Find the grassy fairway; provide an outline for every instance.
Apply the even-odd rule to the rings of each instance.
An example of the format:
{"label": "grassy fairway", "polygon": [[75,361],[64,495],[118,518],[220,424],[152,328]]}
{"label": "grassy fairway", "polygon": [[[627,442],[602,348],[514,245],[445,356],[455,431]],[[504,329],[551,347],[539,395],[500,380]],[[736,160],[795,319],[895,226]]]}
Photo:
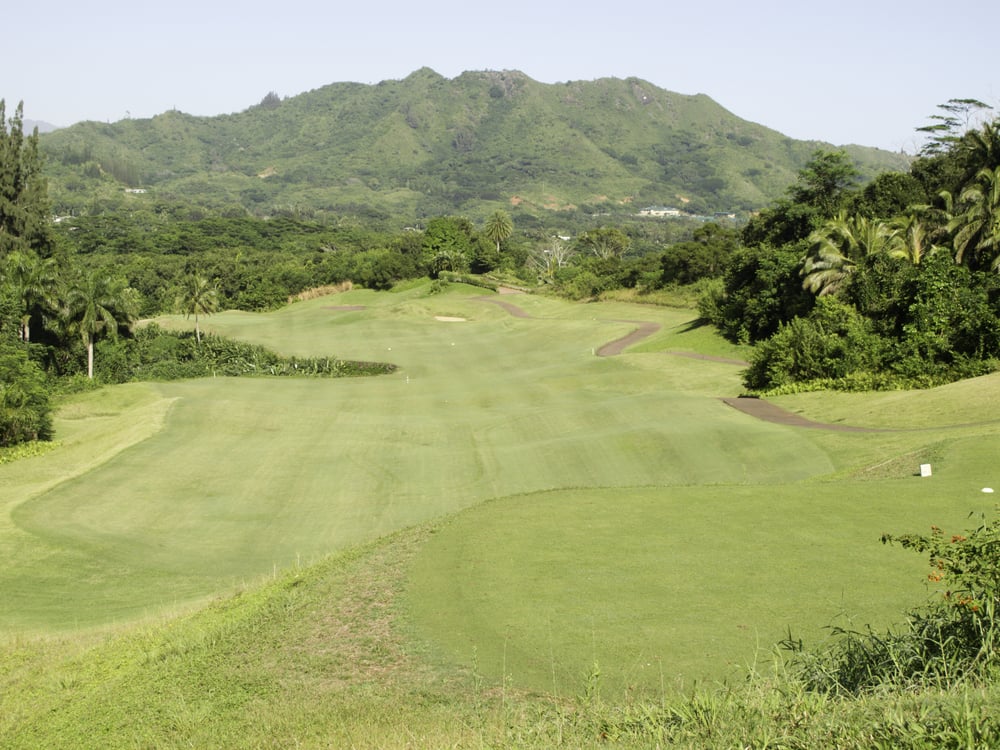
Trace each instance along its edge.
{"label": "grassy fairway", "polygon": [[[798,463],[790,475],[807,476],[830,469],[823,452],[803,450],[794,437],[740,418],[703,391],[721,395],[735,389],[735,367],[678,359],[671,377],[697,392],[662,389],[651,372],[617,359],[594,358],[593,347],[630,331],[631,325],[592,318],[619,318],[636,310],[585,308],[525,297],[523,303],[538,319],[514,319],[503,310],[462,293],[428,298],[417,290],[403,296],[359,292],[337,298],[338,303],[367,305],[363,312],[339,312],[320,299],[270,315],[225,314],[210,321],[218,331],[264,341],[286,352],[392,360],[403,367],[395,376],[352,380],[209,379],[144,387],[155,402],[172,404],[166,428],[42,492],[32,485],[33,464],[5,467],[15,489],[6,511],[22,543],[0,575],[10,605],[0,617],[7,629],[66,628],[124,619],[208,595],[289,565],[311,561],[331,551],[498,496],[571,486],[611,487],[761,481],[768,477],[759,436],[771,434],[766,451]],[[682,313],[649,310],[667,325],[683,323]],[[467,317],[465,322],[440,322],[435,317]],[[97,430],[103,417],[99,412],[89,420]],[[105,400],[129,390],[107,389]],[[58,454],[39,459],[57,465]]]}
{"label": "grassy fairway", "polygon": [[[413,631],[442,662],[466,664],[529,686],[573,691],[595,659],[620,684],[720,675],[770,646],[788,625],[814,635],[842,609],[875,620],[901,612],[921,590],[912,584],[921,561],[877,545],[878,533],[962,521],[969,511],[981,509],[996,429],[988,426],[936,432],[826,433],[761,423],[719,402],[740,391],[738,365],[677,355],[697,351],[732,360],[741,354],[692,325],[689,312],[616,303],[577,305],[536,297],[511,298],[532,317],[515,318],[467,286],[430,296],[424,286],[397,293],[356,292],[305,302],[265,316],[231,312],[211,317],[206,328],[269,345],[283,353],[391,361],[401,368],[391,376],[350,380],[215,379],[114,388],[76,398],[62,411],[57,433],[64,447],[40,457],[0,467],[3,484],[0,630],[29,634],[121,622],[194,602],[416,523],[463,512],[445,524],[415,564],[410,591]],[[818,403],[805,396],[783,402],[827,420],[913,428],[939,425],[951,400],[988,392],[997,380],[985,380],[974,390],[932,396],[920,418],[881,397]],[[662,330],[631,352],[614,358],[594,357],[594,349],[635,329],[635,319],[659,323]],[[937,464],[932,482],[911,478],[917,464],[929,456]],[[994,403],[978,410],[979,420],[1000,414]]]}

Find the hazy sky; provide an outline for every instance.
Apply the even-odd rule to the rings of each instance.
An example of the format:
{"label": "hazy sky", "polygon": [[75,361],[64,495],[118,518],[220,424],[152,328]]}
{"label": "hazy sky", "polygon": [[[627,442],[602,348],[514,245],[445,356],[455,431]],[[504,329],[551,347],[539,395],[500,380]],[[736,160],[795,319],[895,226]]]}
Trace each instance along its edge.
{"label": "hazy sky", "polygon": [[403,78],[424,65],[451,79],[466,70],[518,70],[541,82],[635,76],[680,94],[705,93],[740,117],[766,125],[792,137],[914,151],[920,141],[914,132],[947,99],[971,97],[1000,106],[1000,66],[997,51],[1000,28],[1000,1],[986,0],[946,3],[923,0],[844,0],[819,4],[809,0],[580,2],[511,0],[495,3],[443,0],[341,3],[306,0],[227,2],[180,0],[154,5],[144,0],[54,0],[36,3],[19,0],[4,12],[0,97],[6,99],[8,114],[23,99],[25,118],[66,125],[82,120],[116,121],[125,117],[146,118],[173,108],[200,116],[242,111],[272,90],[285,97],[341,81],[368,83]]}

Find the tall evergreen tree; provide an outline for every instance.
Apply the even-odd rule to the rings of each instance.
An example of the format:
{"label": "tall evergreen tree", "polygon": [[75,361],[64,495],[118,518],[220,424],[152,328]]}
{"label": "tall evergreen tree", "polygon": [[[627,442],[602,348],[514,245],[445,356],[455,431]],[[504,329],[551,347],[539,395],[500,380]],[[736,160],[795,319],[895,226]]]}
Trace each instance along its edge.
{"label": "tall evergreen tree", "polygon": [[0,98],[0,260],[14,250],[33,251],[44,257],[51,255],[52,245],[50,230],[51,212],[47,194],[47,184],[42,172],[42,159],[39,151],[37,127],[27,138],[23,131],[23,105],[19,104],[8,124],[5,101]]}

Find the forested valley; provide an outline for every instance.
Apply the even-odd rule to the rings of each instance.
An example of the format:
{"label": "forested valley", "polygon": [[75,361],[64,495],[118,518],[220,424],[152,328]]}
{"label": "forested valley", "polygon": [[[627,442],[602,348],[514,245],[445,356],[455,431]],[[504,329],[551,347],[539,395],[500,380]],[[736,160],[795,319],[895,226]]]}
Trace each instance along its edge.
{"label": "forested valley", "polygon": [[[317,220],[289,214],[263,218],[165,203],[142,209],[53,218],[38,133],[25,134],[21,106],[9,118],[0,104],[0,343],[0,446],[51,437],[51,394],[65,390],[143,378],[184,377],[218,371],[220,358],[200,335],[171,333],[138,322],[161,313],[178,312],[199,318],[224,309],[270,310],[294,301],[298,295],[328,293],[352,284],[383,290],[406,280],[430,277],[440,286],[459,279],[494,288],[503,283],[583,301],[614,294],[652,303],[697,304],[702,317],[728,339],[756,346],[743,383],[754,394],[819,388],[870,389],[925,387],[992,371],[1000,352],[1000,123],[978,101],[953,100],[927,129],[930,139],[907,172],[885,172],[862,184],[856,165],[844,151],[817,151],[782,197],[745,221],[590,217],[573,225],[518,227],[507,210],[497,209],[479,224],[459,215],[440,215],[398,231],[358,220]],[[277,354],[248,349],[237,356],[247,373],[287,370]],[[332,369],[313,362],[300,370],[320,374]],[[982,124],[966,127],[974,115]]]}

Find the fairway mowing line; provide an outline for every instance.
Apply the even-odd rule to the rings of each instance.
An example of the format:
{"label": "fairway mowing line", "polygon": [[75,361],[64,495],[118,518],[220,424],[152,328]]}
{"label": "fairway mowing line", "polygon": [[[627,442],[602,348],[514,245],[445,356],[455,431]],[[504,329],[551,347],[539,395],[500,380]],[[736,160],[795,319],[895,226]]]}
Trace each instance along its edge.
{"label": "fairway mowing line", "polygon": [[677,356],[700,360],[745,367],[749,366],[749,363],[744,360],[718,356],[702,354],[695,352],[671,351],[664,353],[673,356]]}

